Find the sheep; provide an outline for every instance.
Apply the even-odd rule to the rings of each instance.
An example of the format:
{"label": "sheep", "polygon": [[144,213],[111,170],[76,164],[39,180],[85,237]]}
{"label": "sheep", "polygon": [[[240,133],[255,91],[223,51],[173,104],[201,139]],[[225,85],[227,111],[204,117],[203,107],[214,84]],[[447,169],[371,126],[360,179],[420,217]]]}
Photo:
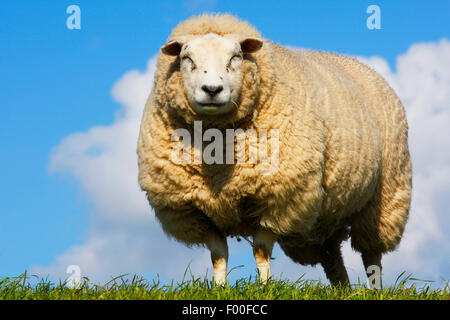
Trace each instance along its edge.
{"label": "sheep", "polygon": [[[224,284],[226,280],[228,255],[227,236],[251,237],[254,256],[261,281],[265,283],[270,277],[270,262],[273,246],[277,242],[288,257],[303,265],[321,264],[332,285],[348,285],[349,281],[341,253],[341,243],[351,237],[351,247],[360,253],[368,275],[370,266],[381,268],[381,254],[394,250],[400,242],[409,213],[412,183],[412,169],[408,146],[408,127],[404,108],[394,92],[379,74],[355,59],[331,53],[286,48],[262,37],[253,26],[229,14],[206,14],[183,21],[171,33],[158,58],[153,87],[143,113],[137,149],[140,185],[165,233],[188,246],[205,246],[211,251],[215,284]],[[211,129],[226,135],[227,130],[236,130],[231,144],[227,142],[222,149],[236,149],[234,138],[243,132],[268,132],[265,138],[278,136],[277,144],[268,148],[268,155],[277,152],[278,161],[274,172],[263,174],[267,163],[192,161],[207,144],[206,132]],[[189,151],[183,161],[174,161],[174,149],[180,152],[180,148]],[[243,146],[247,155],[254,145]],[[191,138],[180,142],[183,134]]]}

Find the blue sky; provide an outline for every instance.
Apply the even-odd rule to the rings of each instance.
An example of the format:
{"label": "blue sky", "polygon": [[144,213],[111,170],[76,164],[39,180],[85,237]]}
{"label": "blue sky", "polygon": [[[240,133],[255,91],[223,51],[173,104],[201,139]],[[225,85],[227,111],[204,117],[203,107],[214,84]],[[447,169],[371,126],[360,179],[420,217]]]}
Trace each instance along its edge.
{"label": "blue sky", "polygon": [[[109,227],[101,218],[98,194],[93,194],[79,167],[72,165],[51,165],[53,155],[64,140],[78,132],[89,132],[92,128],[113,126],[127,111],[122,106],[120,87],[114,96],[111,89],[129,70],[138,70],[143,74],[152,68],[147,63],[157,52],[177,23],[192,15],[207,12],[226,12],[234,14],[256,26],[264,37],[285,45],[324,50],[365,57],[381,56],[390,68],[385,75],[400,83],[405,79],[396,74],[399,56],[427,50],[440,50],[436,57],[447,57],[446,42],[438,47],[420,47],[415,51],[407,51],[417,43],[435,43],[450,38],[449,1],[441,1],[271,1],[234,1],[193,0],[168,2],[146,1],[2,1],[0,8],[0,95],[1,107],[0,146],[2,151],[0,161],[2,183],[0,187],[0,277],[17,275],[36,266],[47,273],[59,258],[76,246],[82,247],[99,231]],[[66,7],[76,3],[81,9],[81,30],[68,30],[66,26]],[[366,9],[371,3],[381,7],[381,30],[369,30],[366,26]],[[441,209],[448,214],[449,210],[444,199],[450,192],[449,186],[444,180],[438,197],[422,200],[432,207]],[[235,249],[237,259],[232,261],[234,265],[246,264],[253,273],[250,261],[241,249]],[[151,276],[159,272],[148,263],[128,272],[143,272]],[[430,249],[420,251],[422,255],[449,255],[449,251],[439,251],[430,243]],[[419,167],[427,168],[427,157],[418,154]],[[448,104],[442,106],[438,100],[435,112],[448,112]],[[448,170],[450,158],[442,156],[439,164]],[[444,239],[449,230],[447,222],[440,226]],[[405,98],[415,107],[415,100],[405,91]],[[381,68],[385,67],[383,61],[370,60]],[[450,273],[443,271],[435,275],[450,278]],[[444,75],[441,86],[446,88],[448,79]],[[435,270],[443,270],[450,265],[444,263]],[[447,113],[430,122],[446,119]],[[432,141],[426,140],[419,145],[432,145]],[[430,88],[430,96],[434,96],[434,89]],[[449,142],[445,133],[442,141]],[[180,253],[184,250],[174,245]]]}

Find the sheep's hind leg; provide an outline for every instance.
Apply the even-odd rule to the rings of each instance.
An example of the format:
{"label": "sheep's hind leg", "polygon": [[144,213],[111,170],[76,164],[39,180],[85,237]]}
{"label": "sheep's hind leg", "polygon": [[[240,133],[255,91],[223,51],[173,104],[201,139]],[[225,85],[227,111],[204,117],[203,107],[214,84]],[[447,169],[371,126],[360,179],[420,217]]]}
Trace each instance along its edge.
{"label": "sheep's hind leg", "polygon": [[324,244],[321,248],[320,253],[320,262],[324,269],[326,275],[330,282],[334,286],[345,286],[349,285],[349,280],[345,266],[343,260],[341,252],[341,242],[333,238],[329,238]]}
{"label": "sheep's hind leg", "polygon": [[226,281],[227,272],[228,252],[228,247],[226,237],[215,233],[212,233],[208,236],[206,244],[211,253],[211,260],[213,265],[214,271],[214,280],[216,285],[224,285]]}
{"label": "sheep's hind leg", "polygon": [[272,251],[274,244],[276,240],[276,236],[270,231],[261,229],[257,231],[253,237],[253,252],[257,266],[260,279],[263,284],[266,284],[271,275],[270,272],[270,263]]}

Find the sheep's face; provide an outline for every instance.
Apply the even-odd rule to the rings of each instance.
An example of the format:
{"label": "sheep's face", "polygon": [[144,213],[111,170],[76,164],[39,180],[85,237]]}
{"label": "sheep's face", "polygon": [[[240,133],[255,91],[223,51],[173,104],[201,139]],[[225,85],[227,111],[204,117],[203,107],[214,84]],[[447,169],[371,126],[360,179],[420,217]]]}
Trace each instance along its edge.
{"label": "sheep's face", "polygon": [[213,33],[187,41],[181,37],[171,39],[162,49],[163,54],[176,55],[180,57],[180,69],[185,93],[190,105],[196,113],[206,115],[219,115],[227,113],[236,108],[242,85],[242,69],[244,54],[259,50],[262,45],[262,40],[234,35],[223,37]]}

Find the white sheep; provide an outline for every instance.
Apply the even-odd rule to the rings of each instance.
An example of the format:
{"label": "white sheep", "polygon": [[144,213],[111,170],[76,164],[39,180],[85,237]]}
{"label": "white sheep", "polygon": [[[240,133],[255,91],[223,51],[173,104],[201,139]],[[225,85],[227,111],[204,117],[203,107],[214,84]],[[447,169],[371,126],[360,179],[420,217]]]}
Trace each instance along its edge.
{"label": "white sheep", "polygon": [[[376,72],[352,58],[327,53],[287,49],[263,38],[256,29],[231,15],[202,15],[183,22],[175,28],[159,56],[153,89],[144,110],[138,144],[139,182],[166,233],[187,245],[206,245],[211,252],[216,284],[225,283],[228,254],[226,236],[252,236],[253,251],[262,282],[270,277],[270,258],[274,243],[278,242],[285,253],[296,262],[313,265],[320,263],[332,284],[347,284],[348,278],[340,250],[341,242],[350,236],[352,247],[361,253],[366,270],[371,264],[381,268],[381,255],[396,248],[401,238],[408,216],[411,192],[411,164],[407,141],[408,129],[403,106],[391,88]],[[199,161],[211,137],[219,139],[218,132],[225,136],[229,129],[239,137],[256,131],[258,142],[244,146],[247,153],[264,146],[260,133],[268,133],[264,142],[276,137],[277,143],[266,148],[270,157],[277,154],[276,169],[269,174],[264,174],[268,164],[263,161],[249,162]],[[180,142],[175,138],[181,131],[192,138],[197,132],[203,140],[194,139],[182,142],[182,150],[188,151],[182,161],[174,161],[173,152],[180,149]],[[211,155],[225,157],[230,148],[236,148],[233,135],[232,143],[224,143],[222,154],[216,146]]]}

